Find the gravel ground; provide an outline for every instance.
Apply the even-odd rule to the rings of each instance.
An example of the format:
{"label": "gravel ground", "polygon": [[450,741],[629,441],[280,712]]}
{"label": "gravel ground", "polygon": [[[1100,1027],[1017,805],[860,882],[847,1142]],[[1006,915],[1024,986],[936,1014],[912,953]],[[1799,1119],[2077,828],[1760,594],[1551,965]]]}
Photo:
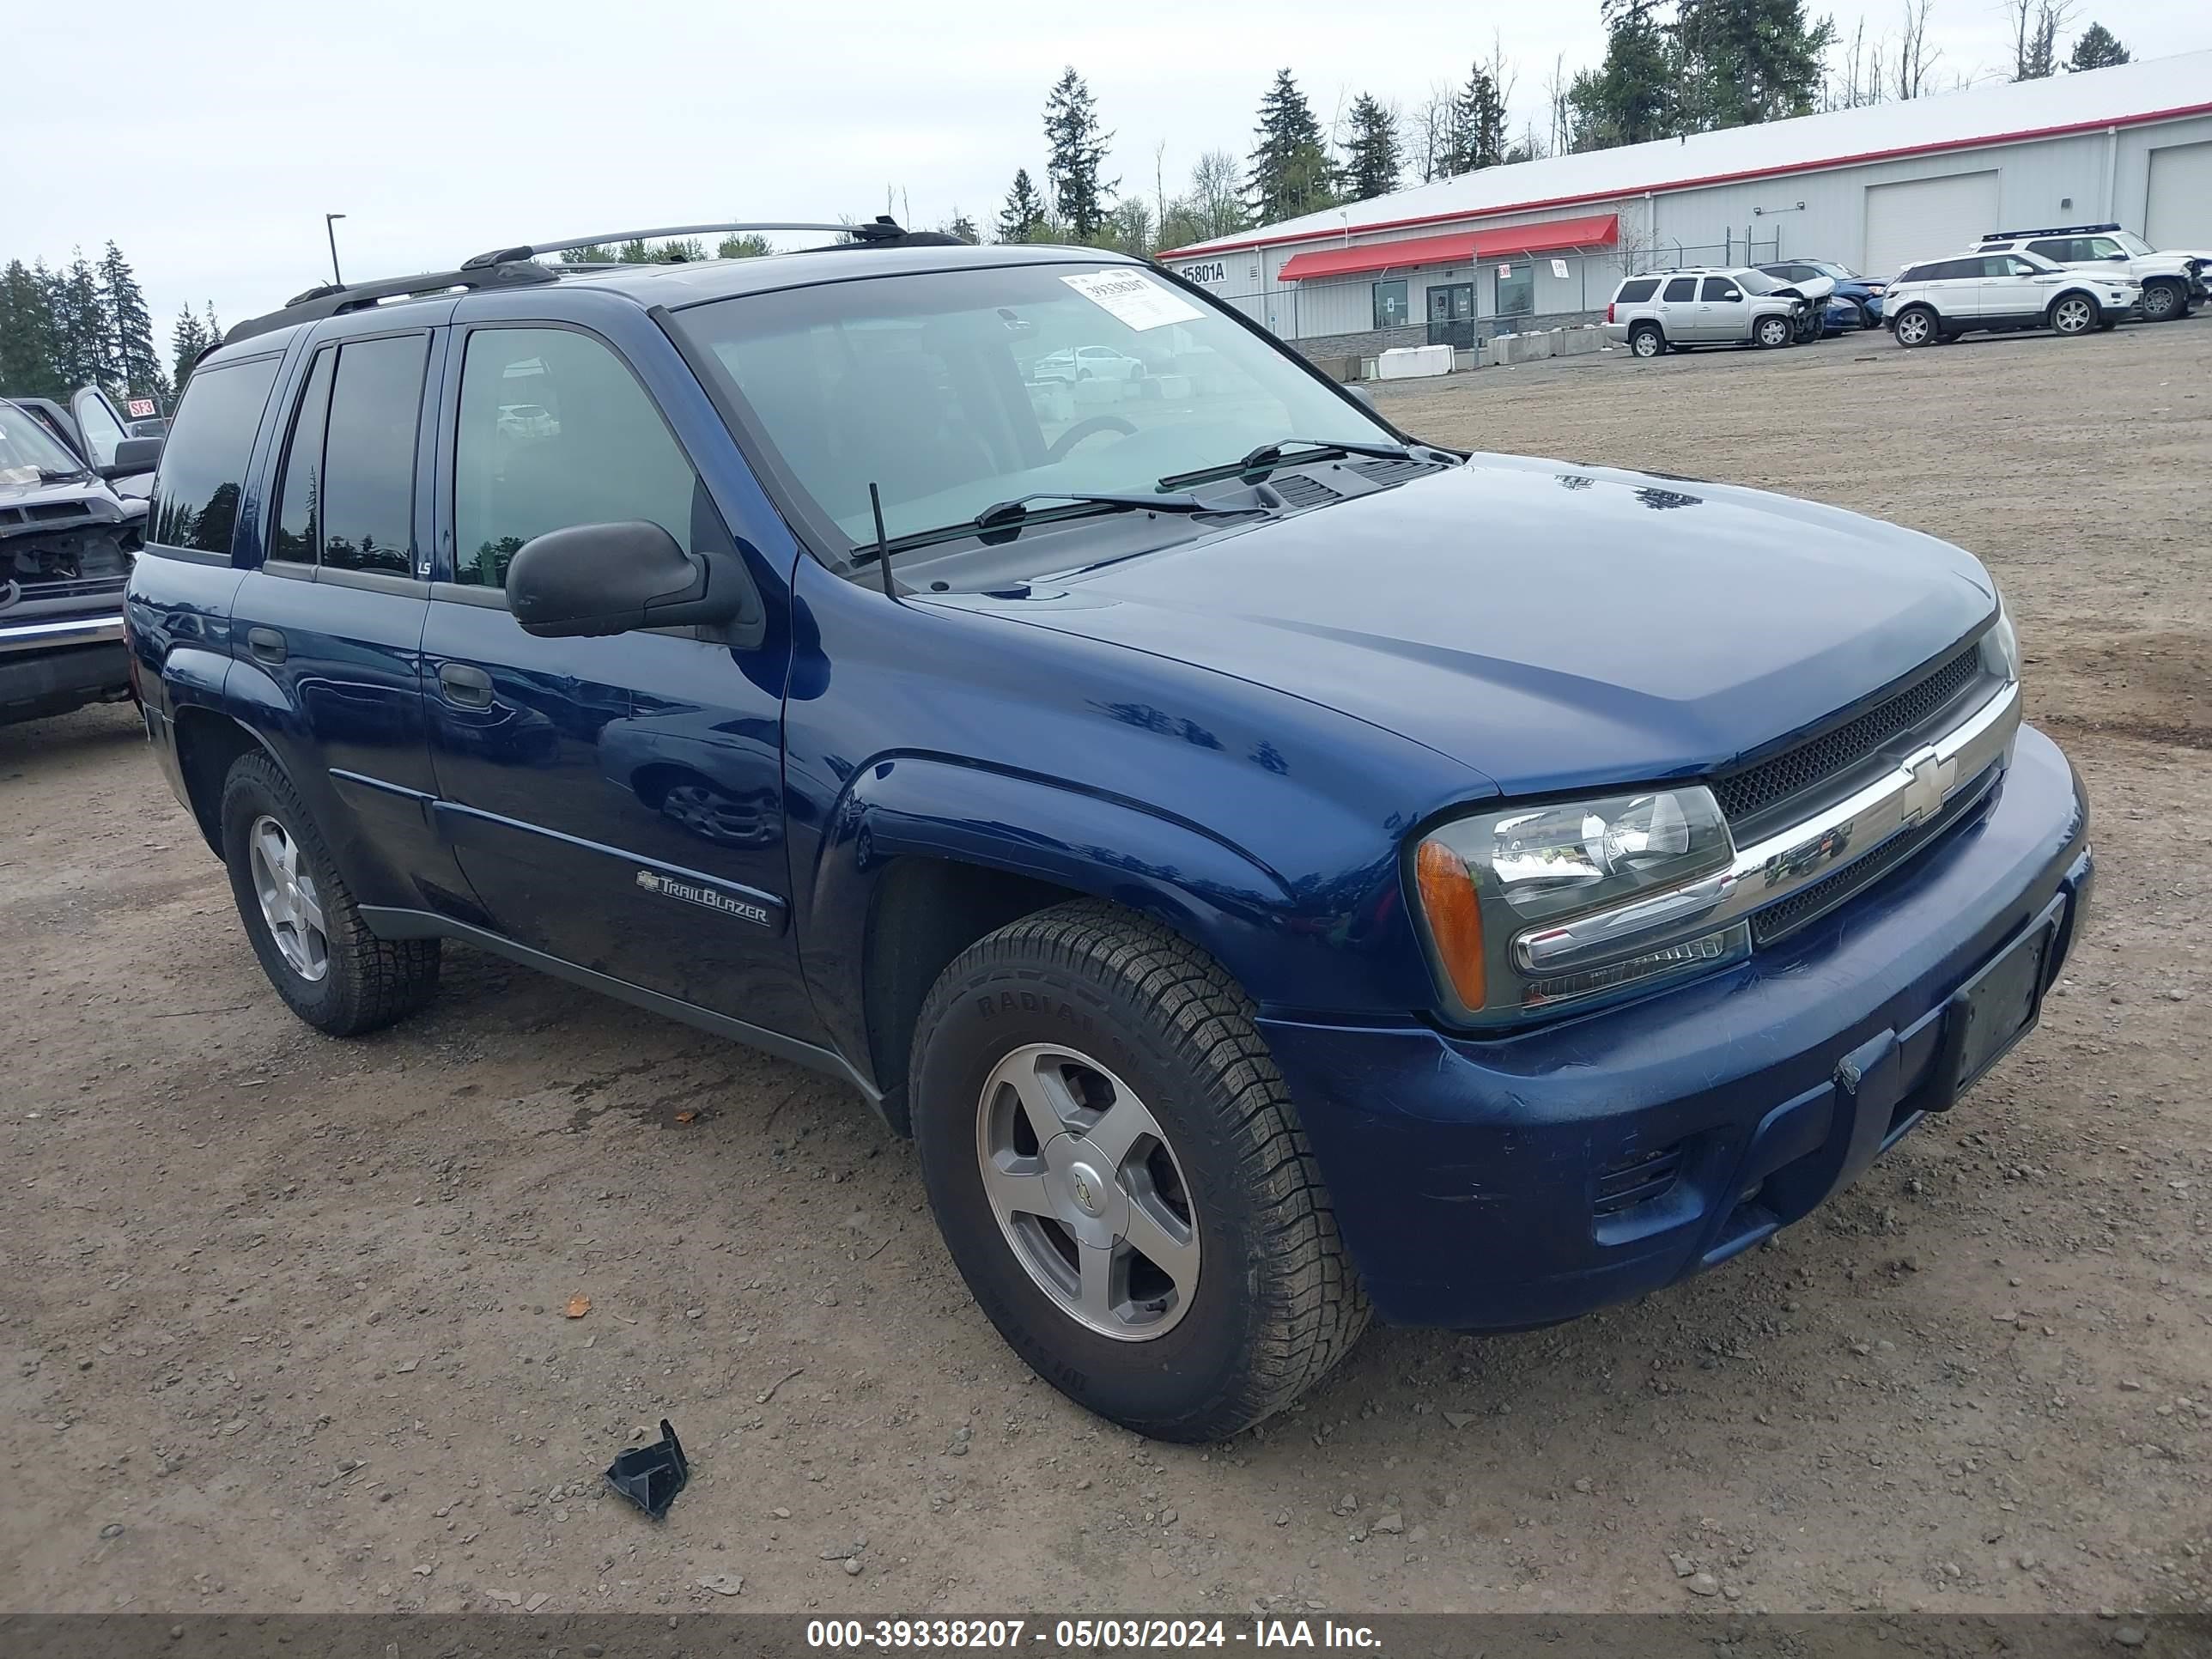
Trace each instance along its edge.
{"label": "gravel ground", "polygon": [[[1826,1210],[1748,1258],[1633,1306],[1542,1333],[1482,1340],[1381,1329],[1298,1411],[1210,1450],[1152,1445],[1091,1419],[1029,1376],[974,1309],[932,1231],[912,1158],[856,1098],[809,1074],[463,951],[427,1016],[364,1042],[327,1041],[293,1021],[264,985],[221,878],[117,708],[0,732],[0,934],[15,989],[0,1147],[9,1183],[0,1278],[0,1445],[12,1492],[0,1515],[0,1610],[682,1609],[872,1611],[1671,1608],[2112,1609],[2207,1607],[2212,1506],[2212,1108],[2207,1105],[2212,779],[2212,319],[2067,343],[2038,337],[1901,353],[1881,336],[1782,353],[1498,370],[1386,393],[1393,415],[1433,438],[1763,484],[1903,520],[1983,554],[2004,578],[2027,641],[2032,714],[2067,742],[2097,803],[2101,915],[2036,1036],[1946,1121],[1921,1129]],[[659,1528],[604,1494],[598,1471],[666,1414],[685,1437],[695,1479]]]}

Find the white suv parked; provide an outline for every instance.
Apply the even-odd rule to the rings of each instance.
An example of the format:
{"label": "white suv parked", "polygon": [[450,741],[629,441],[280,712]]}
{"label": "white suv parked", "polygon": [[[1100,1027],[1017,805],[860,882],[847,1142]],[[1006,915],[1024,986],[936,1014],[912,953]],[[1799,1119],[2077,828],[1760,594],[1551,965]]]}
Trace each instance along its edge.
{"label": "white suv parked", "polygon": [[2032,253],[1976,253],[1906,266],[1885,295],[1885,322],[1900,345],[1917,347],[1948,341],[1972,331],[2003,331],[2047,326],[2061,336],[2075,337],[2107,327],[2138,313],[2142,289],[2131,276],[2074,272]]}
{"label": "white suv parked", "polygon": [[2199,258],[2186,252],[2159,252],[2116,223],[2036,230],[2005,231],[1987,234],[1978,251],[1984,252],[2017,252],[2029,253],[2071,269],[2127,274],[2142,283],[2143,319],[2151,321],[2175,320],[2186,315],[2194,301],[2204,296],[2204,279]]}

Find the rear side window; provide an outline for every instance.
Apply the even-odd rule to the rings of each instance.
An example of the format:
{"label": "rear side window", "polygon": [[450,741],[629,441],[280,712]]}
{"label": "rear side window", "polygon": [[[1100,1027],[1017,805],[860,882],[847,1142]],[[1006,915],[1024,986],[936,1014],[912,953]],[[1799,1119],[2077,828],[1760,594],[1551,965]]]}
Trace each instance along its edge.
{"label": "rear side window", "polygon": [[326,422],[325,459],[319,507],[322,564],[327,568],[408,575],[413,569],[412,509],[416,455],[428,338],[422,334],[343,343],[339,349]]}
{"label": "rear side window", "polygon": [[416,445],[428,337],[410,335],[329,345],[318,351],[295,414],[282,471],[276,522],[269,555],[272,559],[338,569],[404,575],[413,574],[412,514]]}
{"label": "rear side window", "polygon": [[1624,283],[1615,297],[1618,303],[1634,304],[1648,301],[1657,290],[1658,283],[1656,278],[1640,278]]}
{"label": "rear side window", "polygon": [[162,453],[149,514],[154,544],[228,556],[243,480],[258,422],[274,382],[279,359],[271,356],[207,367],[192,374]]}
{"label": "rear side window", "polygon": [[1679,277],[1670,280],[1666,286],[1663,297],[1667,302],[1687,302],[1694,300],[1697,284],[1696,279],[1689,277]]}
{"label": "rear side window", "polygon": [[657,523],[687,549],[725,545],[726,538],[692,468],[652,401],[625,364],[594,337],[564,328],[483,328],[467,336],[455,444],[455,581],[503,588],[508,562],[526,542],[550,531],[571,526],[641,520]]}

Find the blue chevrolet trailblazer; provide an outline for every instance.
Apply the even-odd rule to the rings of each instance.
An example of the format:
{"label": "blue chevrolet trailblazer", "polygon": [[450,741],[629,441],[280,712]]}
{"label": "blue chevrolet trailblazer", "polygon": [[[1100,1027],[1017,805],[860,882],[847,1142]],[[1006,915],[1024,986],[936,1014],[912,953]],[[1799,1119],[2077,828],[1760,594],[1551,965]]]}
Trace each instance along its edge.
{"label": "blue chevrolet trailblazer", "polygon": [[132,675],[157,760],[228,873],[245,931],[279,996],[318,1030],[351,1036],[401,1019],[434,994],[443,941],[457,939],[845,1079],[915,1147],[949,1252],[1005,1340],[1071,1398],[1148,1436],[1217,1439],[1288,1404],[1348,1351],[1369,1318],[1492,1330],[1558,1322],[1712,1267],[1808,1213],[1929,1114],[1947,1112],[2030,1027],[2080,928],[2093,878],[2082,789],[2059,749],[2021,720],[2016,636],[1991,578],[1967,552],[1877,520],[1735,487],[1425,445],[1196,288],[1096,249],[964,246],[878,222],[808,252],[654,267],[543,262],[610,237],[499,249],[447,271],[316,291],[234,329],[197,365],[167,444],[125,608]]}

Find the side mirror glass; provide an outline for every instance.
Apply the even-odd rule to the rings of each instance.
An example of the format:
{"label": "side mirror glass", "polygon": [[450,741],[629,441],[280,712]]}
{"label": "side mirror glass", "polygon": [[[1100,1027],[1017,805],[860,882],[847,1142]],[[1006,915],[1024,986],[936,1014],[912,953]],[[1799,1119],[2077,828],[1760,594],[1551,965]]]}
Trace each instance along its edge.
{"label": "side mirror glass", "polygon": [[116,444],[112,461],[96,470],[101,477],[109,480],[155,471],[164,447],[164,440],[160,438],[125,438]]}
{"label": "side mirror glass", "polygon": [[750,584],[738,561],[722,555],[688,555],[665,528],[648,520],[568,526],[533,538],[515,553],[507,571],[506,590],[510,611],[525,630],[540,637],[605,636],[649,627],[734,622],[743,617],[751,596]]}

